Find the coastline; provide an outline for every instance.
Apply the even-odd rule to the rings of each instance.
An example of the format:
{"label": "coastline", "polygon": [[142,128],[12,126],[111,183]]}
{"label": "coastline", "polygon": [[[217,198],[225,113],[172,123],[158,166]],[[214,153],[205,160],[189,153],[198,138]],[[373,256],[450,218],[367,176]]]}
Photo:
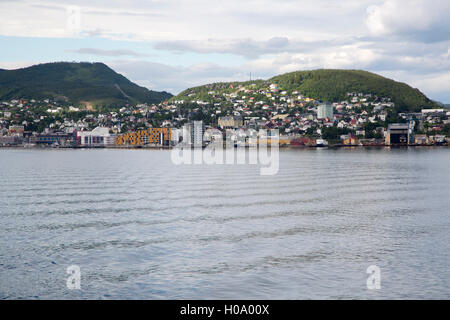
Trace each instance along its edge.
{"label": "coastline", "polygon": [[[88,149],[94,150],[99,149],[122,150],[170,150],[176,148],[173,146],[105,146],[91,147],[69,146],[44,146],[40,145],[32,146],[22,146],[18,145],[12,146],[1,146],[0,144],[0,149],[39,150],[71,149],[87,150]],[[380,148],[435,148],[450,147],[450,144],[428,145],[412,144],[414,145],[339,145],[317,146],[288,146],[284,145],[279,147],[279,149],[288,150],[295,150],[318,149],[347,149],[364,148],[369,149]],[[248,149],[247,145],[245,148]],[[270,150],[270,145],[268,147]]]}

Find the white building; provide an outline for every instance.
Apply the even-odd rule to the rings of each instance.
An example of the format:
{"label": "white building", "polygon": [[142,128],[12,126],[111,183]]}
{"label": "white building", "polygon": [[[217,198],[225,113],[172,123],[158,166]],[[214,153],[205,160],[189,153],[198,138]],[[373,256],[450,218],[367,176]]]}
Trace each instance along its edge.
{"label": "white building", "polygon": [[77,132],[77,137],[80,138],[80,145],[83,146],[89,147],[114,145],[116,137],[116,135],[109,133],[109,128],[105,127],[98,127],[91,131],[81,131]]}
{"label": "white building", "polygon": [[333,106],[330,104],[322,104],[318,106],[317,114],[317,118],[320,119],[324,119],[329,118],[331,121],[333,118]]}
{"label": "white building", "polygon": [[423,115],[427,115],[434,114],[444,113],[444,109],[422,109],[421,112]]}
{"label": "white building", "polygon": [[171,142],[175,145],[177,145],[181,139],[179,138],[183,136],[183,129],[172,128],[171,131],[172,131],[171,138]]}
{"label": "white building", "polygon": [[203,138],[204,128],[203,121],[193,121],[193,125],[191,127],[192,131],[191,132],[192,144],[195,146],[202,146],[203,144]]}
{"label": "white building", "polygon": [[222,141],[223,139],[222,132],[219,130],[215,128],[210,128],[206,130],[204,134],[204,141],[207,142],[211,142]]}
{"label": "white building", "polygon": [[191,143],[191,130],[192,124],[190,123],[186,123],[188,124],[183,125],[182,130],[182,141],[183,145],[190,145]]}
{"label": "white building", "polygon": [[203,144],[203,136],[205,129],[203,122],[204,121],[192,121],[192,122],[185,124],[182,128],[183,144],[188,145],[198,146],[202,146]]}

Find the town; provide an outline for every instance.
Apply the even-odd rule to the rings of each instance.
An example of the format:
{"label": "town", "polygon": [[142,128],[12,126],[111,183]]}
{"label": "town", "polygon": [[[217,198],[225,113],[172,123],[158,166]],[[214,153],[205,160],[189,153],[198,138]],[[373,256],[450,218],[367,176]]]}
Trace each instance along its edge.
{"label": "town", "polygon": [[[419,112],[397,112],[395,106],[390,97],[380,97],[364,92],[347,92],[345,100],[332,103],[322,102],[308,97],[295,90],[286,90],[275,83],[257,81],[247,84],[219,83],[187,90],[178,96],[158,104],[127,104],[119,108],[94,107],[87,105],[69,106],[66,101],[51,99],[16,99],[0,102],[0,147],[37,147],[41,146],[64,147],[168,147],[182,143],[186,145],[204,145],[225,137],[226,131],[235,133],[231,136],[236,140],[248,130],[263,129],[279,133],[279,147],[368,146],[413,145],[448,145],[450,141],[450,109],[423,109]],[[193,125],[200,120],[201,126]]]}

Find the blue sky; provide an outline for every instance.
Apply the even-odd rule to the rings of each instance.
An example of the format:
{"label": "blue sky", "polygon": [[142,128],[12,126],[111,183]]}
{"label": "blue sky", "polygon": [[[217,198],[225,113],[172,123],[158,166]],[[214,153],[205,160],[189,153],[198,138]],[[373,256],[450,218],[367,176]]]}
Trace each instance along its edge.
{"label": "blue sky", "polygon": [[216,81],[248,80],[250,71],[253,78],[265,78],[285,72],[323,68],[364,69],[407,83],[419,89],[433,99],[448,103],[450,99],[450,0],[277,0],[220,1],[208,0],[153,0],[149,1],[93,0],[66,1],[0,0],[0,68],[12,69],[50,61],[102,61],[134,82],[154,90],[165,90],[176,94],[185,88]]}

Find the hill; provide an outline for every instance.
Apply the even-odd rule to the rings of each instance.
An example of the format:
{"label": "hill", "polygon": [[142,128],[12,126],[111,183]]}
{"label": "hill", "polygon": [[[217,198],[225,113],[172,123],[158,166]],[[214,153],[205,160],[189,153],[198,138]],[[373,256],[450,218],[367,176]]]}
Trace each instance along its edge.
{"label": "hill", "polygon": [[129,103],[158,103],[171,97],[171,93],[152,91],[137,85],[102,63],[76,63],[58,62],[35,65],[25,68],[13,70],[6,70],[0,69],[0,100],[6,100],[22,98],[31,99],[37,99],[52,98],[74,104],[82,103],[97,106],[119,106]]}
{"label": "hill", "polygon": [[273,77],[267,80],[262,80],[242,82],[218,83],[192,88],[184,91],[177,96],[172,98],[172,100],[189,100],[193,98],[205,98],[210,90],[214,90],[220,93],[233,91],[230,87],[234,88],[240,85],[246,86],[251,85],[258,87],[265,86],[271,83],[277,84],[280,90],[285,90],[289,92],[297,91],[306,96],[315,99],[330,102],[335,102],[346,100],[348,92],[352,92],[370,94],[381,97],[390,97],[395,104],[397,111],[418,111],[423,108],[428,108],[435,107],[436,103],[431,100],[418,90],[413,88],[406,84],[392,80],[370,72],[359,70],[347,70],[321,69],[320,70],[304,71],[297,71]]}

